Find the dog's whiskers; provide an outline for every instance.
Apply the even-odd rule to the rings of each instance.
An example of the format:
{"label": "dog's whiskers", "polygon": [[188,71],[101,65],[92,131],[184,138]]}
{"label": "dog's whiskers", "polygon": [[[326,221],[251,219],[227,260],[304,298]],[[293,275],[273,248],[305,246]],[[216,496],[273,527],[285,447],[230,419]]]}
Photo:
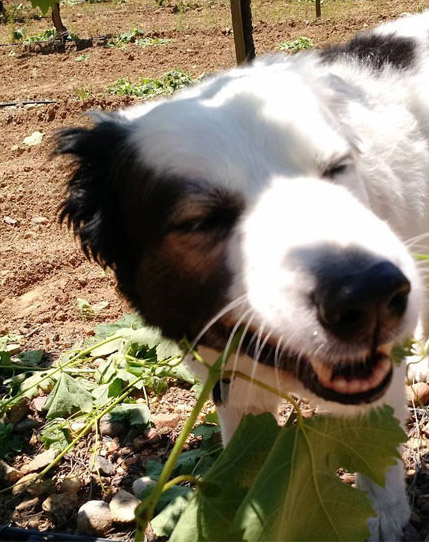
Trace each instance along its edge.
{"label": "dog's whiskers", "polygon": [[213,317],[204,327],[193,341],[188,351],[192,351],[197,345],[206,332],[221,318],[245,302],[247,298],[246,294],[243,294],[230,302]]}

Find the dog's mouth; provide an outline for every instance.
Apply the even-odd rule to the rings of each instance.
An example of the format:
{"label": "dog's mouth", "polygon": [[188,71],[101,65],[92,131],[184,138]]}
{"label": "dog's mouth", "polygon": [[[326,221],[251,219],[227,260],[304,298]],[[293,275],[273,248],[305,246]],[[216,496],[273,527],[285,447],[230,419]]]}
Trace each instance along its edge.
{"label": "dog's mouth", "polygon": [[382,348],[374,350],[363,359],[338,361],[334,363],[327,363],[320,359],[309,358],[301,354],[296,354],[288,350],[282,350],[267,341],[257,348],[253,333],[248,332],[244,337],[242,347],[248,354],[259,362],[293,374],[311,392],[326,400],[344,404],[354,405],[374,402],[384,394],[392,378],[393,368],[390,358]]}

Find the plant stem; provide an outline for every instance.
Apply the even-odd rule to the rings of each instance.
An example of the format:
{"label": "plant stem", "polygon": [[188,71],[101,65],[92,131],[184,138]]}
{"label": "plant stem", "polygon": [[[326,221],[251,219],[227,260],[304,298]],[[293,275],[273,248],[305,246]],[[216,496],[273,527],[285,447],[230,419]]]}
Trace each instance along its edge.
{"label": "plant stem", "polygon": [[144,538],[144,533],[149,522],[152,518],[157,504],[166,484],[168,481],[180,455],[188,437],[191,432],[200,412],[204,406],[210,395],[212,389],[219,378],[219,372],[218,370],[210,372],[195,406],[189,416],[170,454],[158,480],[151,494],[138,507],[136,511],[137,528],[136,535],[136,542],[141,542]]}
{"label": "plant stem", "polygon": [[165,485],[163,489],[163,493],[169,489],[174,486],[184,482],[189,482],[197,486],[201,485],[201,480],[197,479],[196,477],[192,475],[188,475],[184,474],[176,477],[171,480],[167,483]]}
{"label": "plant stem", "polygon": [[[140,379],[140,377],[129,384],[123,393],[118,397],[105,409],[88,422],[85,426],[65,449],[44,469],[35,475],[34,478],[35,479],[44,475],[61,461],[61,460],[77,443],[80,439],[88,434],[94,424],[98,422],[101,418],[112,410],[115,406],[123,401],[130,393],[135,385]],[[20,485],[20,480],[17,483],[0,491],[0,493],[6,492],[16,486]]]}
{"label": "plant stem", "polygon": [[172,484],[168,482],[188,437],[215,384],[222,377],[222,369],[230,356],[236,349],[243,333],[238,331],[234,336],[229,346],[228,350],[223,351],[215,363],[209,367],[209,372],[200,395],[185,424],[178,438],[175,443],[159,478],[150,495],[140,503],[135,512],[137,527],[135,538],[136,542],[143,542],[145,531],[149,522],[152,518],[159,499],[167,484]]}
{"label": "plant stem", "polygon": [[118,337],[112,337],[105,340],[84,350],[81,351],[65,363],[59,365],[55,368],[45,370],[49,373],[39,380],[39,381],[28,388],[20,391],[19,393],[4,402],[5,403],[0,404],[0,415],[6,408],[6,407],[20,397],[24,396],[27,392],[38,386],[43,382],[51,377],[58,372],[79,362],[81,358],[91,353],[91,351],[104,345],[114,340],[117,340]]}

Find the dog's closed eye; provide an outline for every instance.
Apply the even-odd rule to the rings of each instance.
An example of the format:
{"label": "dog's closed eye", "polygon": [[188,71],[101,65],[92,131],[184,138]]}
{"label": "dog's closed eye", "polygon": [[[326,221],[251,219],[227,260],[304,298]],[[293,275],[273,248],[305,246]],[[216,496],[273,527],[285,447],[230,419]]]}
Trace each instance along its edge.
{"label": "dog's closed eye", "polygon": [[169,232],[181,235],[203,234],[214,236],[220,240],[227,235],[236,222],[240,214],[242,208],[242,204],[239,198],[232,195],[226,194],[215,193],[205,195],[194,200],[191,198],[184,201],[180,204],[175,213],[168,228]]}
{"label": "dog's closed eye", "polygon": [[337,177],[346,172],[351,165],[352,161],[351,157],[347,155],[348,156],[344,156],[340,159],[333,161],[328,165],[324,167],[322,177],[328,179],[333,179]]}

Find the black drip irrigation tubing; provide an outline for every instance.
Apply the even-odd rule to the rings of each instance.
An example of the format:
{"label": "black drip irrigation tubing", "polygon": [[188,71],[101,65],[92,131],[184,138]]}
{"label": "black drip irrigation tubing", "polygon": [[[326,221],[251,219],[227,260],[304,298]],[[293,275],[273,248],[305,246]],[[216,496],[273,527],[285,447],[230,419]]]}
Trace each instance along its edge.
{"label": "black drip irrigation tubing", "polygon": [[[31,44],[45,44],[51,41],[64,41],[62,38],[54,38],[51,40],[46,40],[30,42],[26,42],[4,43],[0,43],[0,47],[9,47],[26,45]],[[76,39],[69,37],[65,41],[69,41],[72,42],[82,40],[104,41],[113,38],[109,35],[104,35],[102,36],[95,36],[87,38],[82,38]]]}
{"label": "black drip irrigation tubing", "polygon": [[22,101],[2,102],[0,102],[0,108],[5,107],[23,106],[28,105],[45,105],[57,103],[57,100],[26,100]]}
{"label": "black drip irrigation tubing", "polygon": [[13,527],[6,525],[0,525],[0,540],[11,542],[21,542],[19,541],[28,542],[121,542],[110,539],[69,534],[50,532],[41,532],[35,529],[25,529]]}

